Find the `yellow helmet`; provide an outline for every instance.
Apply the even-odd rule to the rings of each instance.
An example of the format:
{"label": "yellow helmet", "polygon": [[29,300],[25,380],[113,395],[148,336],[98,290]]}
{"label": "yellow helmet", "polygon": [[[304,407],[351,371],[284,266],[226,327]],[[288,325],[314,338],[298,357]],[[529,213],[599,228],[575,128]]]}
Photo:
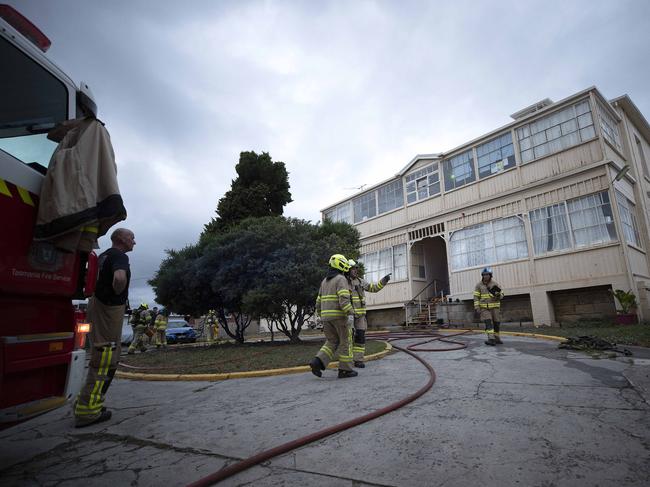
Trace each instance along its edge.
{"label": "yellow helmet", "polygon": [[140,306],[141,309],[146,309],[144,310],[148,309],[148,304],[144,303],[141,303]]}
{"label": "yellow helmet", "polygon": [[354,267],[358,267],[357,263],[352,259],[349,259],[348,262],[350,268]]}
{"label": "yellow helmet", "polygon": [[348,272],[350,268],[350,264],[344,255],[340,254],[335,254],[330,257],[329,262],[330,267],[339,270],[343,272]]}

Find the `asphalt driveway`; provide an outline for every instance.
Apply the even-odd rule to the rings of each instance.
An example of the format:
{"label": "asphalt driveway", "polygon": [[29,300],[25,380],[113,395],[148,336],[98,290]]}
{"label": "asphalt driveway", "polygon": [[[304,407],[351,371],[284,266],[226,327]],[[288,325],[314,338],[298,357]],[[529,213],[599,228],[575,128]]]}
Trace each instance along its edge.
{"label": "asphalt driveway", "polygon": [[[631,358],[595,359],[585,354],[558,349],[555,341],[506,336],[504,347],[486,347],[480,335],[463,337],[470,347],[459,351],[422,354],[436,371],[437,379],[432,389],[413,403],[380,418],[319,441],[252,468],[219,484],[231,486],[446,486],[647,486],[650,475],[650,355],[639,348]],[[107,405],[114,413],[110,422],[77,430],[73,428],[70,407],[57,410],[0,433],[0,480],[3,486],[181,486],[260,451],[382,407],[412,393],[429,379],[424,366],[401,352],[368,364],[357,378],[341,380],[330,370],[319,380],[309,373],[217,382],[156,382],[116,380],[110,390]]]}

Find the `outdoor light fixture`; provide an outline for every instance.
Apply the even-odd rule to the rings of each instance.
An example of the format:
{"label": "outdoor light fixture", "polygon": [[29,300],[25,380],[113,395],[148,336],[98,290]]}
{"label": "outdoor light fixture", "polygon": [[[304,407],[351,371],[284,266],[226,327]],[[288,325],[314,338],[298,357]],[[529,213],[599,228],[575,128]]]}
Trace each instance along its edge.
{"label": "outdoor light fixture", "polygon": [[621,181],[629,171],[631,167],[627,164],[620,169],[619,170],[614,179],[614,181]]}

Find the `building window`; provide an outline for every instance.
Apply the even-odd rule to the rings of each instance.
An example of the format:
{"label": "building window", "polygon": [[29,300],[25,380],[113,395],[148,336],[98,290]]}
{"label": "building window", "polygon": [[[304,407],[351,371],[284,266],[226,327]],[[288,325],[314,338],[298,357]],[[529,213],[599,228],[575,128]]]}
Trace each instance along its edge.
{"label": "building window", "polygon": [[604,138],[612,145],[620,151],[622,151],[622,147],[617,122],[609,113],[602,103],[598,102],[598,109],[600,125]]}
{"label": "building window", "polygon": [[392,277],[395,281],[406,280],[408,276],[407,271],[407,244],[401,244],[393,247],[393,275]]}
{"label": "building window", "polygon": [[650,177],[649,170],[642,143],[640,139],[635,135],[634,137],[637,150],[639,157],[640,163],[643,172],[646,177]]}
{"label": "building window", "polygon": [[333,222],[341,222],[352,223],[352,215],[351,206],[350,202],[345,202],[331,209],[324,212],[324,218],[329,220]]}
{"label": "building window", "polygon": [[574,242],[577,247],[613,241],[617,238],[608,192],[604,192],[592,195],[567,201],[567,208]]}
{"label": "building window", "polygon": [[455,271],[467,268],[520,259],[528,256],[528,252],[523,221],[520,217],[515,216],[496,220],[465,228],[452,234],[450,241],[451,267]]}
{"label": "building window", "polygon": [[608,192],[603,192],[534,210],[529,213],[533,235],[534,251],[536,255],[606,242],[614,241],[617,239]]}
{"label": "building window", "polygon": [[365,272],[364,277],[367,281],[376,283],[387,274],[392,273],[392,281],[407,280],[407,269],[406,244],[401,244],[395,246],[386,248],[376,252],[364,254],[359,257],[359,261],[363,263]]}
{"label": "building window", "polygon": [[515,166],[515,158],[511,132],[509,132],[477,147],[477,157],[478,163],[479,179]]}
{"label": "building window", "polygon": [[451,190],[472,182],[476,180],[472,150],[469,150],[444,161],[445,190]]}
{"label": "building window", "polygon": [[358,197],[353,200],[354,214],[354,223],[357,223],[369,218],[375,217],[377,213],[376,202],[376,194],[374,190]]}
{"label": "building window", "polygon": [[403,206],[403,191],[402,180],[400,178],[377,189],[378,213],[380,214]]}
{"label": "building window", "polygon": [[497,262],[505,262],[528,257],[528,250],[523,221],[520,217],[515,216],[496,220],[492,222],[494,234],[495,253]]}
{"label": "building window", "polygon": [[406,187],[407,203],[412,203],[436,195],[440,193],[440,188],[439,167],[437,162],[436,162],[417,171],[406,176]]}
{"label": "building window", "polygon": [[545,253],[567,249],[572,247],[572,245],[565,202],[534,210],[529,213],[533,236],[534,255],[546,254]]}
{"label": "building window", "polygon": [[521,127],[517,129],[517,134],[522,162],[525,163],[568,148],[595,137],[595,131],[589,101],[585,100],[576,104],[553,113]]}
{"label": "building window", "polygon": [[417,243],[412,246],[411,251],[411,274],[413,279],[419,279],[426,280],[426,270],[424,256],[424,248],[421,243]]}
{"label": "building window", "polygon": [[616,196],[620,215],[623,226],[623,232],[627,243],[640,248],[641,246],[641,241],[636,218],[634,204],[621,193],[617,191]]}

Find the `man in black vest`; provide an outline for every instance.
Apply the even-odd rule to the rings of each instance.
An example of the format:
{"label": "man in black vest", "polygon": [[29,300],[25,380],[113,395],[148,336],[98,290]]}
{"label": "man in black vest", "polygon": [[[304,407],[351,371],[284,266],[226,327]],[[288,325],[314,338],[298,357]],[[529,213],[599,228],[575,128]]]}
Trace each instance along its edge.
{"label": "man in black vest", "polygon": [[74,409],[75,427],[79,428],[110,419],[112,413],[104,407],[105,396],[116,371],[121,351],[121,333],[131,273],[127,252],[132,251],[135,245],[135,237],[132,231],[119,227],[111,235],[112,246],[99,256],[99,273],[95,293],[89,300],[88,315],[91,326],[89,337],[91,342],[91,355],[86,382],[77,398]]}

